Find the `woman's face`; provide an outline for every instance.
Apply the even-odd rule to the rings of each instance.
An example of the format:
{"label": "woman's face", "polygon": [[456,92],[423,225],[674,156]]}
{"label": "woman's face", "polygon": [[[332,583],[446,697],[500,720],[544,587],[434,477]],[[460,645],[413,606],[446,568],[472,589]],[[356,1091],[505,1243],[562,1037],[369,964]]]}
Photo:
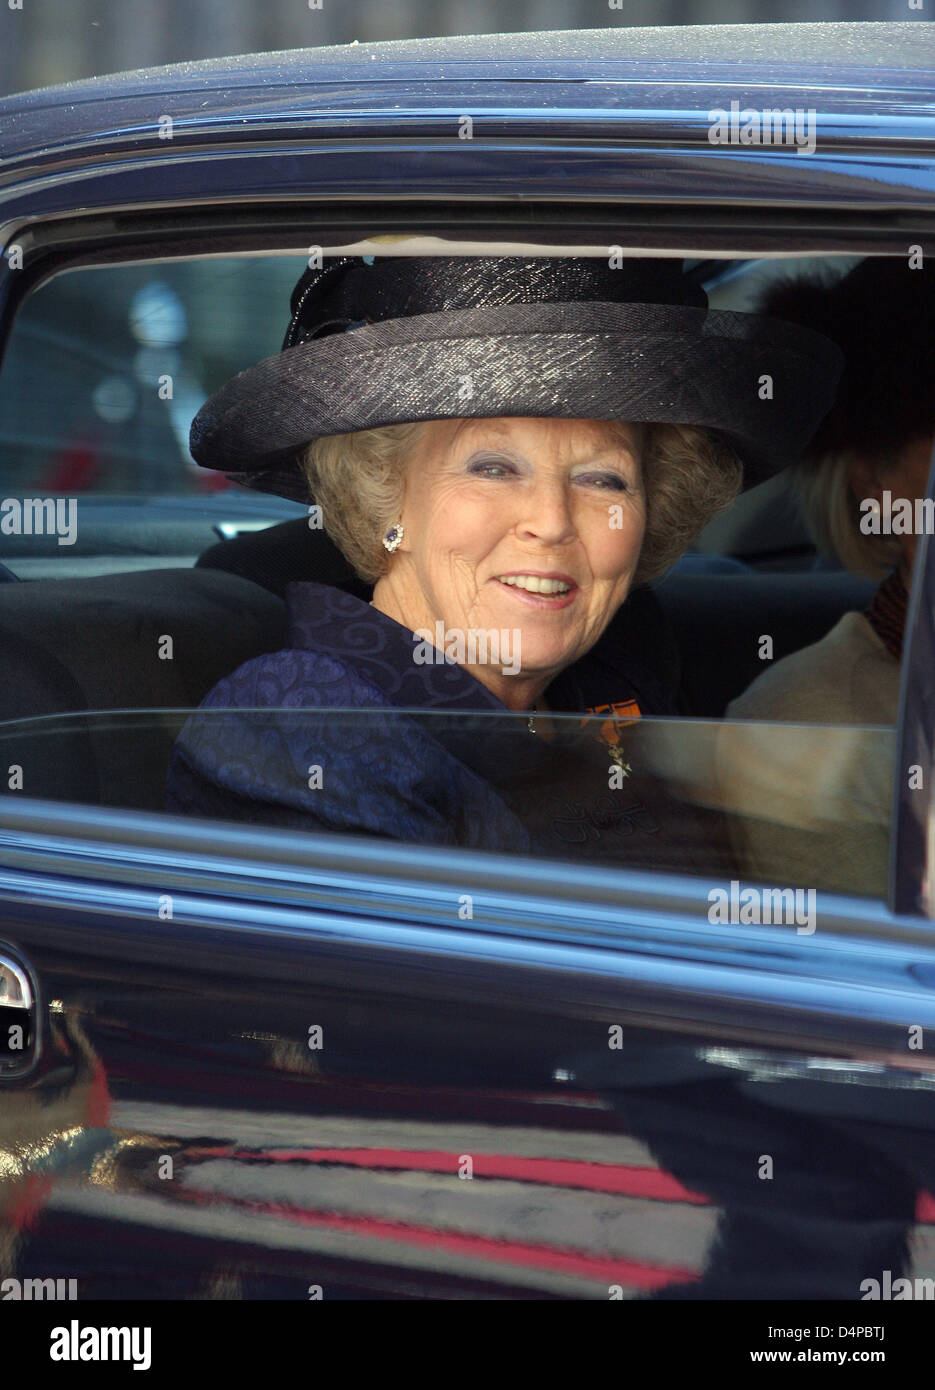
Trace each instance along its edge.
{"label": "woman's face", "polygon": [[646,525],[646,503],[634,427],[600,421],[530,418],[436,420],[425,425],[407,469],[403,514],[404,539],[385,578],[379,606],[413,629],[480,630],[518,633],[521,672],[501,680],[500,666],[486,673],[471,667],[475,675],[515,708],[527,707],[559,671],[590,650],[628,593],[639,558]]}

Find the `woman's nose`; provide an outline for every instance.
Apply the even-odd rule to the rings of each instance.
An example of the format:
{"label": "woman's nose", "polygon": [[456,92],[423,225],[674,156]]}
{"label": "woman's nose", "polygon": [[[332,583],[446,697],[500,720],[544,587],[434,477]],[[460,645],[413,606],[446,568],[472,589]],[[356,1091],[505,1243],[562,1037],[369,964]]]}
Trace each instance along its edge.
{"label": "woman's nose", "polygon": [[527,499],[517,531],[521,537],[538,540],[545,544],[556,545],[566,542],[574,537],[575,531],[569,497],[566,489],[561,486],[543,486],[534,489]]}

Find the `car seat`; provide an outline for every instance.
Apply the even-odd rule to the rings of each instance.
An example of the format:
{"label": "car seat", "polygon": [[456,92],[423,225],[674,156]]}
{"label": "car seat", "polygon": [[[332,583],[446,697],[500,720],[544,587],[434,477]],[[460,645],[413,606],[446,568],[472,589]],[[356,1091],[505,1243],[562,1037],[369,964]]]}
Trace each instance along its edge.
{"label": "car seat", "polygon": [[[22,768],[22,791],[29,796],[128,807],[162,809],[169,752],[182,720],[179,716],[118,718],[117,711],[191,709],[220,678],[254,655],[282,647],[285,637],[285,604],[266,589],[230,572],[174,568],[68,580],[40,580],[0,586],[0,765],[6,790],[11,768]],[[95,711],[114,711],[114,721],[90,714]]]}

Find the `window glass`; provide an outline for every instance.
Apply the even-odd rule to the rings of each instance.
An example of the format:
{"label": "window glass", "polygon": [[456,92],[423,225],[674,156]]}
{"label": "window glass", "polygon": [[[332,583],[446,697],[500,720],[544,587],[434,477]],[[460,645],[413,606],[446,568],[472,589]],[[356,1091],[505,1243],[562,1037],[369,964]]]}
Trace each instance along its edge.
{"label": "window glass", "polygon": [[887,891],[896,728],[740,720],[719,722],[693,721],[647,721],[641,734],[648,763],[670,791],[694,805],[718,810],[724,815],[735,866],[739,876],[755,881],[881,898]]}
{"label": "window glass", "polygon": [[289,292],[302,270],[294,257],[238,257],[83,268],[61,274],[42,284],[29,298],[17,318],[0,379],[0,467],[5,493],[75,494],[204,495],[227,486],[225,477],[195,466],[188,453],[188,432],[192,417],[209,394],[237,371],[279,350],[288,319]]}
{"label": "window glass", "polygon": [[0,724],[0,766],[19,769],[16,787],[21,794],[143,810],[169,810],[179,816],[325,833],[360,834],[408,843],[452,845],[568,861],[689,874],[730,884],[736,878],[778,887],[828,890],[877,897],[885,894],[894,730],[557,715],[533,723],[522,715],[444,714],[422,710],[263,709],[130,711],[24,719]]}
{"label": "window glass", "polygon": [[6,510],[0,520],[0,562],[20,578],[76,577],[163,564],[190,564],[220,536],[258,528],[301,513],[298,504],[229,484],[224,474],[196,467],[188,451],[189,424],[206,397],[230,376],[263,357],[279,351],[288,318],[289,293],[302,268],[295,257],[237,257],[86,268],[66,272],[40,285],[17,316],[0,376],[0,489]]}

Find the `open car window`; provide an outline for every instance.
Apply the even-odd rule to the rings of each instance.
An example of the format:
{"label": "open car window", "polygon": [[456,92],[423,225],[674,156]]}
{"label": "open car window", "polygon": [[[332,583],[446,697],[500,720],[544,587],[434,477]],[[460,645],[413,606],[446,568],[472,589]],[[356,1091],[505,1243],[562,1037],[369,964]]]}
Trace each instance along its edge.
{"label": "open car window", "polygon": [[[205,759],[224,753],[235,771],[211,763],[205,785],[177,785],[174,815],[315,830],[322,802],[330,808],[320,825],[350,833],[696,876],[726,885],[741,879],[785,890],[827,890],[879,900],[886,898],[895,737],[892,727],[722,721],[731,703],[763,669],[761,634],[775,637],[775,659],[819,640],[845,612],[866,607],[868,584],[848,574],[821,575],[783,473],[736,499],[652,590],[661,608],[651,648],[674,647],[683,718],[629,720],[609,741],[604,720],[555,715],[550,739],[531,735],[524,717],[448,715],[383,710],[207,711],[197,708],[217,682],[253,657],[288,646],[284,591],[294,548],[256,572],[209,555],[219,543],[286,523],[308,533],[308,507],[229,483],[223,473],[195,467],[186,447],[191,420],[207,396],[235,373],[280,350],[292,288],[307,262],[292,254],[246,254],[79,268],[42,283],[19,311],[0,377],[0,467],[5,501],[0,523],[0,611],[8,660],[0,682],[0,759],[7,795],[163,812],[179,735],[198,726]],[[715,308],[750,310],[770,280],[818,267],[831,279],[854,266],[853,256],[701,260],[688,266]],[[397,753],[413,739],[409,781],[380,783],[381,750]],[[50,379],[56,382],[55,410],[48,408]]]}

